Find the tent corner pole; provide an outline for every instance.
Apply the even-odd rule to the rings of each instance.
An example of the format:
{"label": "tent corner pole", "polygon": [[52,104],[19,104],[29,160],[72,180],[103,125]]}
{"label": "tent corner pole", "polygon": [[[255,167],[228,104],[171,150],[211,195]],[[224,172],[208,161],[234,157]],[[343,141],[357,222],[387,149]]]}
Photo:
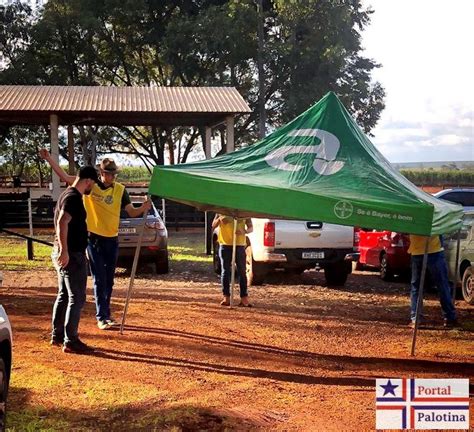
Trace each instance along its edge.
{"label": "tent corner pole", "polygon": [[231,271],[231,277],[230,298],[230,306],[232,309],[233,305],[233,298],[235,282],[235,275],[236,253],[236,239],[237,223],[237,219],[235,216],[233,219],[233,239],[232,250]]}
{"label": "tent corner pole", "polygon": [[454,302],[455,304],[457,287],[460,276],[461,276],[458,271],[459,269],[460,244],[461,236],[461,230],[458,230],[457,235],[457,242],[456,255],[454,273],[454,284],[452,294],[452,299],[454,305]]}
{"label": "tent corner pole", "polygon": [[136,249],[133,263],[131,273],[129,285],[124,309],[121,322],[120,329],[120,334],[123,335],[123,331],[124,327],[129,304],[134,283],[135,276],[141,248],[145,227],[146,222],[148,214],[148,210],[143,213],[142,225],[141,223],[139,237]]}

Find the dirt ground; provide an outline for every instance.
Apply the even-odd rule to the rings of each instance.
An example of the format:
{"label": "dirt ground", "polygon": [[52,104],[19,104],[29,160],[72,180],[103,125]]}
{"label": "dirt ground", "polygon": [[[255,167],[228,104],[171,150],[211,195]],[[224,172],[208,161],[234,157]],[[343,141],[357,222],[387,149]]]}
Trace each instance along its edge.
{"label": "dirt ground", "polygon": [[[474,309],[461,301],[456,302],[463,329],[447,331],[442,328],[439,303],[432,293],[424,305],[430,327],[419,332],[415,357],[410,356],[412,330],[407,327],[408,305],[407,283],[383,283],[374,272],[353,272],[344,288],[325,288],[323,274],[311,270],[300,277],[278,273],[262,287],[250,287],[250,295],[255,308],[225,308],[220,306],[220,283],[208,262],[172,261],[170,275],[138,274],[124,334],[114,331],[100,331],[95,324],[93,298],[89,280],[88,299],[80,326],[81,338],[96,348],[96,352],[86,356],[63,354],[59,348],[49,346],[50,317],[56,291],[56,277],[52,270],[5,272],[1,300],[11,319],[14,332],[14,364],[9,402],[11,430],[21,430],[22,422],[38,425],[36,430],[126,431],[131,430],[213,431],[230,430],[314,431],[367,431],[375,429],[375,379],[385,377],[448,378],[471,378],[471,398],[474,392]],[[113,305],[116,318],[121,318],[130,276],[122,269],[117,277]],[[471,427],[474,427],[474,410],[471,403]]]}

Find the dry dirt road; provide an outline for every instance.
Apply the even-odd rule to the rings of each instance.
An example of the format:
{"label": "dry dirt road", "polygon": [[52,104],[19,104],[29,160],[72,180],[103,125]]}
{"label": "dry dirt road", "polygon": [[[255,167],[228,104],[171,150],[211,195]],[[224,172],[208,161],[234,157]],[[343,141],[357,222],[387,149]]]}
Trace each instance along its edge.
{"label": "dry dirt road", "polygon": [[[381,282],[375,273],[355,271],[343,288],[325,288],[323,275],[312,271],[297,277],[280,274],[274,276],[262,287],[251,288],[250,294],[255,308],[221,308],[219,282],[207,263],[182,260],[172,262],[172,272],[168,275],[141,274],[137,277],[124,335],[114,331],[100,331],[95,325],[93,300],[89,280],[88,299],[80,326],[81,338],[96,348],[95,354],[84,356],[63,354],[59,348],[49,346],[50,315],[57,288],[53,270],[4,272],[4,285],[1,289],[1,301],[10,315],[14,332],[14,364],[9,405],[11,430],[20,430],[28,424],[31,430],[124,431],[129,430],[211,431],[234,430],[310,431],[375,430],[375,379],[385,377],[470,378],[472,398],[474,373],[474,308],[457,301],[463,329],[447,331],[442,328],[439,304],[435,296],[430,295],[425,305],[430,327],[419,332],[416,357],[409,356],[412,330],[407,327],[408,305],[407,284]],[[113,305],[116,318],[120,317],[129,280],[123,270],[117,277]],[[474,412],[471,406],[471,428],[474,424]]]}

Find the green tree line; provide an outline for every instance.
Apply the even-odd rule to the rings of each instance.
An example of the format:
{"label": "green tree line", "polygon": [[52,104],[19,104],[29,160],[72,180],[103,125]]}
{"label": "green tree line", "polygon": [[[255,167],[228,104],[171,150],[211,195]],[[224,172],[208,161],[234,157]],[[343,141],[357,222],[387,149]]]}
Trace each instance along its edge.
{"label": "green tree line", "polygon": [[474,169],[457,170],[445,169],[421,169],[415,170],[403,169],[399,171],[409,180],[417,186],[474,186]]}
{"label": "green tree line", "polygon": [[[232,86],[237,88],[252,109],[252,113],[237,120],[236,127],[236,147],[253,143],[268,129],[276,128],[305,110],[329,91],[335,91],[365,132],[369,133],[376,124],[384,107],[384,90],[381,84],[372,80],[372,72],[380,65],[362,54],[361,34],[369,24],[372,11],[357,0],[164,0],[49,0],[36,20],[30,19],[31,11],[21,1],[0,8],[0,53],[6,60],[0,74],[0,84],[144,86]],[[147,169],[164,161],[185,162],[191,154],[202,151],[203,129],[195,127],[177,128],[143,127],[75,127],[75,149],[78,162],[95,163],[96,154],[116,153],[138,157]],[[21,137],[27,144],[18,143],[20,132],[15,128],[0,130],[0,138],[4,143],[0,150],[0,158],[11,165],[13,170],[37,165],[33,151],[22,151],[13,158],[11,148],[36,147],[41,133],[47,138],[48,131],[46,126],[24,129],[31,137]],[[224,131],[218,128],[214,132],[214,141],[219,151],[225,151]],[[64,142],[60,152],[66,157]]]}
{"label": "green tree line", "polygon": [[[400,169],[401,174],[417,186],[463,186],[474,187],[474,168],[459,170],[441,168],[437,169],[429,168],[431,169]],[[145,167],[131,167],[122,167],[119,173],[119,180],[126,183],[146,183],[150,180],[151,174]],[[50,173],[40,175],[37,167],[31,166],[24,170],[23,181],[36,183],[42,181],[43,183],[50,181]],[[0,168],[0,176],[9,176],[9,169],[7,165],[2,165]],[[63,166],[64,170],[68,167]]]}

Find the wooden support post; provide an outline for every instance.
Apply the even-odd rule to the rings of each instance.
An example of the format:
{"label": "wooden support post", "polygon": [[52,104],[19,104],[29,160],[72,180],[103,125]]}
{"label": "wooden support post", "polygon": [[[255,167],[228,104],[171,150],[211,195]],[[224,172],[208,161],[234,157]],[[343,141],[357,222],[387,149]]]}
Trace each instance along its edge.
{"label": "wooden support post", "polygon": [[31,239],[27,239],[27,258],[28,260],[32,260],[34,259],[34,255],[33,242]]}
{"label": "wooden support post", "polygon": [[74,143],[73,130],[73,126],[69,124],[67,131],[68,131],[67,135],[68,151],[68,162],[69,160],[68,173],[71,175],[75,175],[74,151]]}
{"label": "wooden support post", "polygon": [[211,157],[211,134],[212,130],[210,127],[206,127],[205,130],[205,137],[204,150],[206,159],[210,159]]}
{"label": "wooden support post", "polygon": [[[58,124],[58,116],[54,114],[50,114],[50,122],[51,144],[51,155],[54,161],[59,164],[59,147]],[[53,170],[52,175],[52,197],[54,201],[58,200],[60,193],[60,180],[57,174],[56,175]]]}

